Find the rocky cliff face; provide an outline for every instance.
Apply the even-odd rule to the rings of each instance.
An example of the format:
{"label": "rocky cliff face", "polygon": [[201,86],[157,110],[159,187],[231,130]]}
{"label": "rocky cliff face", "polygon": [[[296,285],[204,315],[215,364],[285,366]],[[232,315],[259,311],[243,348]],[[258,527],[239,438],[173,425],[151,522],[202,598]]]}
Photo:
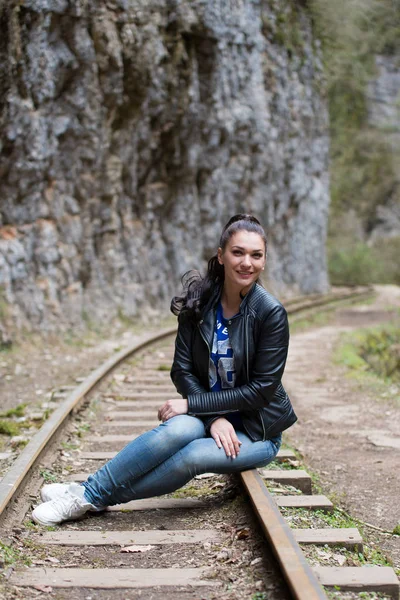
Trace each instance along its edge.
{"label": "rocky cliff face", "polygon": [[368,123],[382,133],[392,156],[394,179],[386,197],[382,198],[382,203],[376,207],[376,220],[368,238],[373,242],[382,238],[392,238],[400,236],[400,56],[380,55],[375,58],[377,77],[370,82],[367,89]]}
{"label": "rocky cliff face", "polygon": [[40,327],[79,322],[84,312],[104,318],[118,311],[135,316],[139,310],[166,307],[183,271],[202,266],[215,251],[221,226],[232,213],[245,210],[257,213],[266,226],[270,240],[270,276],[277,292],[288,288],[303,292],[323,291],[327,285],[324,248],[329,195],[327,114],[318,45],[313,39],[310,19],[300,3],[279,0],[11,0],[0,5],[2,37],[0,43],[0,123],[2,143],[0,169],[0,289],[17,317]]}

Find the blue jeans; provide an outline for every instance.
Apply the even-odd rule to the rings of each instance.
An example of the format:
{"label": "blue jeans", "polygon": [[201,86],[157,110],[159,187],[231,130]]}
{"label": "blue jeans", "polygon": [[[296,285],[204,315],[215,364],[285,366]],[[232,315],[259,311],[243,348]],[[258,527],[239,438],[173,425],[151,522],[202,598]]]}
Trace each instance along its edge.
{"label": "blue jeans", "polygon": [[222,473],[232,473],[266,465],[275,458],[281,443],[281,434],[267,441],[252,441],[243,431],[237,431],[238,438],[242,443],[238,456],[234,459],[227,457],[223,448],[219,449],[213,438],[207,436],[203,422],[197,417],[186,415],[178,415],[133,440],[110,461],[87,479],[83,484],[85,488],[84,497],[97,508],[170,493],[181,487],[195,476],[207,472]]}

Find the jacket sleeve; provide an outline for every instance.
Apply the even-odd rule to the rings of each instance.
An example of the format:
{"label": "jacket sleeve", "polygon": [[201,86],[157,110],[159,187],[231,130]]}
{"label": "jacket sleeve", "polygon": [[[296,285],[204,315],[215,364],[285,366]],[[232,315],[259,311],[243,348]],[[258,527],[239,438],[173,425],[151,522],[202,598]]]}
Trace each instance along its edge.
{"label": "jacket sleeve", "polygon": [[187,398],[191,394],[202,394],[207,392],[193,372],[194,371],[192,357],[192,325],[189,320],[180,315],[178,320],[179,324],[175,344],[175,350],[173,364],[171,370],[171,378],[178,392],[183,398]]}
{"label": "jacket sleeve", "polygon": [[289,337],[287,314],[283,306],[278,304],[266,315],[261,324],[261,328],[255,353],[255,360],[251,370],[249,382],[241,386],[214,392],[208,392],[188,391],[188,413],[203,415],[236,411],[251,411],[268,405],[274,397],[275,391],[281,381],[287,357]]}
{"label": "jacket sleeve", "polygon": [[[179,325],[175,345],[174,361],[171,370],[171,378],[177,390],[184,398],[188,398],[189,394],[209,394],[200,383],[198,379],[193,373],[192,356],[191,352],[192,344],[191,340],[192,334],[192,326],[188,321],[179,316]],[[209,432],[212,423],[221,415],[213,415],[202,417],[207,432]],[[188,408],[188,414],[197,414]]]}

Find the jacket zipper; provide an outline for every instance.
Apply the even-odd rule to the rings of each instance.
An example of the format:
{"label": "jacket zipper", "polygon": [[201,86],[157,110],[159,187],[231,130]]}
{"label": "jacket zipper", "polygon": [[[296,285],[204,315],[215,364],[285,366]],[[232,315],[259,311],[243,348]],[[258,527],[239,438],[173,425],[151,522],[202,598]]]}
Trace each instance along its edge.
{"label": "jacket zipper", "polygon": [[203,333],[201,327],[201,325],[203,321],[200,321],[198,327],[201,336],[207,347],[208,351],[208,365],[210,361],[210,359],[211,351],[210,346]]}
{"label": "jacket zipper", "polygon": [[247,377],[247,381],[248,383],[250,379],[249,374],[249,351],[248,332],[248,325],[249,315],[247,315],[246,318],[246,326],[245,330],[246,344],[246,367]]}
{"label": "jacket zipper", "polygon": [[[249,370],[249,337],[248,335],[249,327],[248,323],[249,319],[249,315],[247,315],[246,318],[245,336],[246,340],[246,363],[247,379],[248,383],[250,381]],[[264,423],[262,418],[261,409],[258,409],[258,413],[261,423],[263,431],[263,441],[267,440],[266,439],[266,433]]]}
{"label": "jacket zipper", "polygon": [[[210,363],[210,359],[211,351],[210,346],[203,333],[201,329],[201,325],[202,321],[200,321],[198,325],[198,328],[200,332],[200,334],[208,349],[208,364]],[[224,411],[218,411],[218,414],[227,414],[233,411],[229,410],[226,410]],[[213,413],[201,413],[206,415],[209,414],[215,414]]]}

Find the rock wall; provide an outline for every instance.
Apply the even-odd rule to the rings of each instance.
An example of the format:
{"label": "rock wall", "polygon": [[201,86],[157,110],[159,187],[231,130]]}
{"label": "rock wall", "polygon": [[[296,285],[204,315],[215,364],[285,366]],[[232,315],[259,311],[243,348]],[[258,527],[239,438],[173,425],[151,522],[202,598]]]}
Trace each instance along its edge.
{"label": "rock wall", "polygon": [[302,3],[280,0],[11,0],[0,4],[2,37],[0,43],[0,125],[2,141],[0,167],[0,291],[18,322],[27,321],[42,328],[79,323],[83,316],[109,318],[119,310],[128,315],[167,307],[182,273],[189,268],[205,266],[205,260],[215,253],[221,226],[232,213],[245,210],[256,213],[266,226],[270,240],[270,277],[275,291],[313,292],[326,290],[325,240],[328,205],[328,120],[319,47],[312,34],[311,20]]}
{"label": "rock wall", "polygon": [[369,241],[374,242],[382,238],[391,238],[400,237],[400,57],[395,55],[377,55],[375,61],[377,74],[375,79],[370,82],[367,88],[368,120],[369,124],[382,132],[391,155],[393,166],[394,180],[388,194],[376,208],[376,219],[372,230],[369,235]]}

